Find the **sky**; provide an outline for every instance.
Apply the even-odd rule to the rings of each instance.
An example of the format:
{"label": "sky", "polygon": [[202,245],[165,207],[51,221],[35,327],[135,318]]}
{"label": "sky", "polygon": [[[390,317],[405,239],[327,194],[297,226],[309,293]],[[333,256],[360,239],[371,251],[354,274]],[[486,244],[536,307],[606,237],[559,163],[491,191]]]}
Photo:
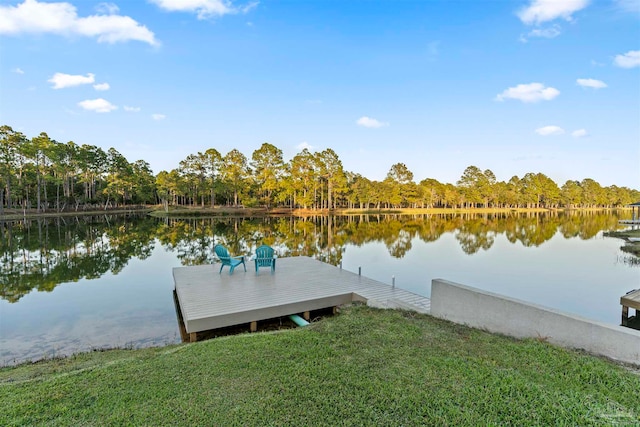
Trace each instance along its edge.
{"label": "sky", "polygon": [[454,184],[469,165],[493,171],[499,181],[540,171],[561,185],[567,180],[594,179],[604,186],[616,185],[640,189],[640,0],[397,0],[393,1],[325,0],[134,0],[111,2],[84,1],[0,0],[0,125],[7,125],[31,138],[44,131],[54,140],[116,149],[130,161],[145,160],[155,173],[176,169],[185,157],[214,147],[223,155],[236,148],[249,158],[265,141],[280,148],[286,161],[306,147],[313,152],[331,148],[338,154],[346,170],[381,181],[394,163],[405,163],[417,182],[428,177]]}

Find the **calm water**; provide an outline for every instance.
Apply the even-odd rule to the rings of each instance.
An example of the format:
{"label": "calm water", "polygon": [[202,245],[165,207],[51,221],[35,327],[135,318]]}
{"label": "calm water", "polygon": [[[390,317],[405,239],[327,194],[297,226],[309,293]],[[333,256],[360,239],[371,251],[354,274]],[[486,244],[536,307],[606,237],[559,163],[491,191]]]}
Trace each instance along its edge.
{"label": "calm water", "polygon": [[618,228],[618,215],[609,213],[572,214],[404,216],[394,215],[319,217],[303,219],[289,217],[162,220],[146,217],[102,216],[0,223],[0,365],[108,347],[138,347],[180,342],[172,294],[171,268],[213,262],[213,243],[224,243],[234,254],[249,253],[262,242],[272,245],[283,256],[308,255],[355,272],[361,267],[363,274],[389,284],[395,276],[395,285],[429,297],[432,278],[442,278],[544,305],[612,324],[620,324],[620,295],[640,285],[640,270],[637,259],[620,252],[621,240],[603,237],[602,231]]}

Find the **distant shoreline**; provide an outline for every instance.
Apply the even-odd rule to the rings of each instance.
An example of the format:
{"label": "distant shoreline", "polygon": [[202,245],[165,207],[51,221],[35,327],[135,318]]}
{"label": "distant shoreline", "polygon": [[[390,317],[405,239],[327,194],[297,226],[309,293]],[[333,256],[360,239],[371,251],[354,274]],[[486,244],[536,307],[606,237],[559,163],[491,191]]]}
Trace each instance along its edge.
{"label": "distant shoreline", "polygon": [[541,208],[469,208],[465,209],[457,208],[414,208],[380,209],[335,209],[331,210],[325,209],[300,209],[278,208],[274,209],[258,208],[238,208],[228,207],[204,208],[198,207],[190,208],[180,207],[182,208],[170,209],[167,213],[163,210],[155,210],[150,213],[152,216],[163,217],[196,216],[294,216],[304,217],[323,215],[402,215],[475,213],[480,214],[511,213],[534,213],[580,211],[626,210],[631,208],[579,208],[573,209],[561,208],[557,209]]}
{"label": "distant shoreline", "polygon": [[97,209],[86,211],[42,212],[25,211],[13,209],[9,210],[5,209],[5,213],[0,216],[0,221],[12,221],[24,219],[99,215],[137,213],[146,213],[155,217],[181,217],[185,216],[228,217],[293,216],[301,217],[335,215],[409,215],[432,214],[469,214],[525,213],[606,211],[631,210],[625,207],[615,208],[517,208],[419,208],[375,209],[301,209],[279,208],[270,209],[264,208],[226,207],[186,207],[172,208],[167,211],[157,206],[138,208],[113,208],[105,210]]}

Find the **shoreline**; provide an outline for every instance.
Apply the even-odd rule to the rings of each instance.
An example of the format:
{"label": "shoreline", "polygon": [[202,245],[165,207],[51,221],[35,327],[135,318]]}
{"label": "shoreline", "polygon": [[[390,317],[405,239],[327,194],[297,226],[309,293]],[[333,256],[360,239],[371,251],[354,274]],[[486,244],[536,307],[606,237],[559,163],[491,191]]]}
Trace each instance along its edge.
{"label": "shoreline", "polygon": [[0,221],[13,221],[26,219],[66,217],[116,214],[145,213],[151,216],[163,218],[167,217],[176,218],[185,216],[222,217],[249,217],[290,216],[305,217],[335,215],[381,215],[468,214],[532,213],[583,212],[593,212],[627,210],[632,209],[627,207],[605,208],[402,208],[380,209],[355,209],[343,208],[330,210],[326,209],[254,208],[218,206],[213,208],[209,207],[188,207],[172,208],[167,212],[157,206],[149,206],[141,208],[117,208],[105,210],[94,210],[54,212],[32,212],[13,209],[6,209],[4,214],[0,215]]}
{"label": "shoreline", "polygon": [[640,257],[640,242],[633,239],[640,239],[640,229],[631,229],[633,230],[613,231],[605,232],[603,236],[608,237],[622,239],[625,243],[620,249],[624,252],[631,254],[637,257]]}

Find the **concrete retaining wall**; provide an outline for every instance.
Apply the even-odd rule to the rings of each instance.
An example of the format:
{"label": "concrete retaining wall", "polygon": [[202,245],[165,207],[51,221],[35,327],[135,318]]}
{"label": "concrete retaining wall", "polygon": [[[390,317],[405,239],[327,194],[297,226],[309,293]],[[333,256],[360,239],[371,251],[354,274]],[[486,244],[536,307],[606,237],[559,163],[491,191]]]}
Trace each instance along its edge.
{"label": "concrete retaining wall", "polygon": [[606,356],[619,361],[640,365],[640,331],[620,326],[606,324],[523,301],[440,279],[433,279],[431,291],[431,315],[444,319],[497,333],[520,338],[542,338],[551,343],[570,348],[583,349],[594,354]]}

